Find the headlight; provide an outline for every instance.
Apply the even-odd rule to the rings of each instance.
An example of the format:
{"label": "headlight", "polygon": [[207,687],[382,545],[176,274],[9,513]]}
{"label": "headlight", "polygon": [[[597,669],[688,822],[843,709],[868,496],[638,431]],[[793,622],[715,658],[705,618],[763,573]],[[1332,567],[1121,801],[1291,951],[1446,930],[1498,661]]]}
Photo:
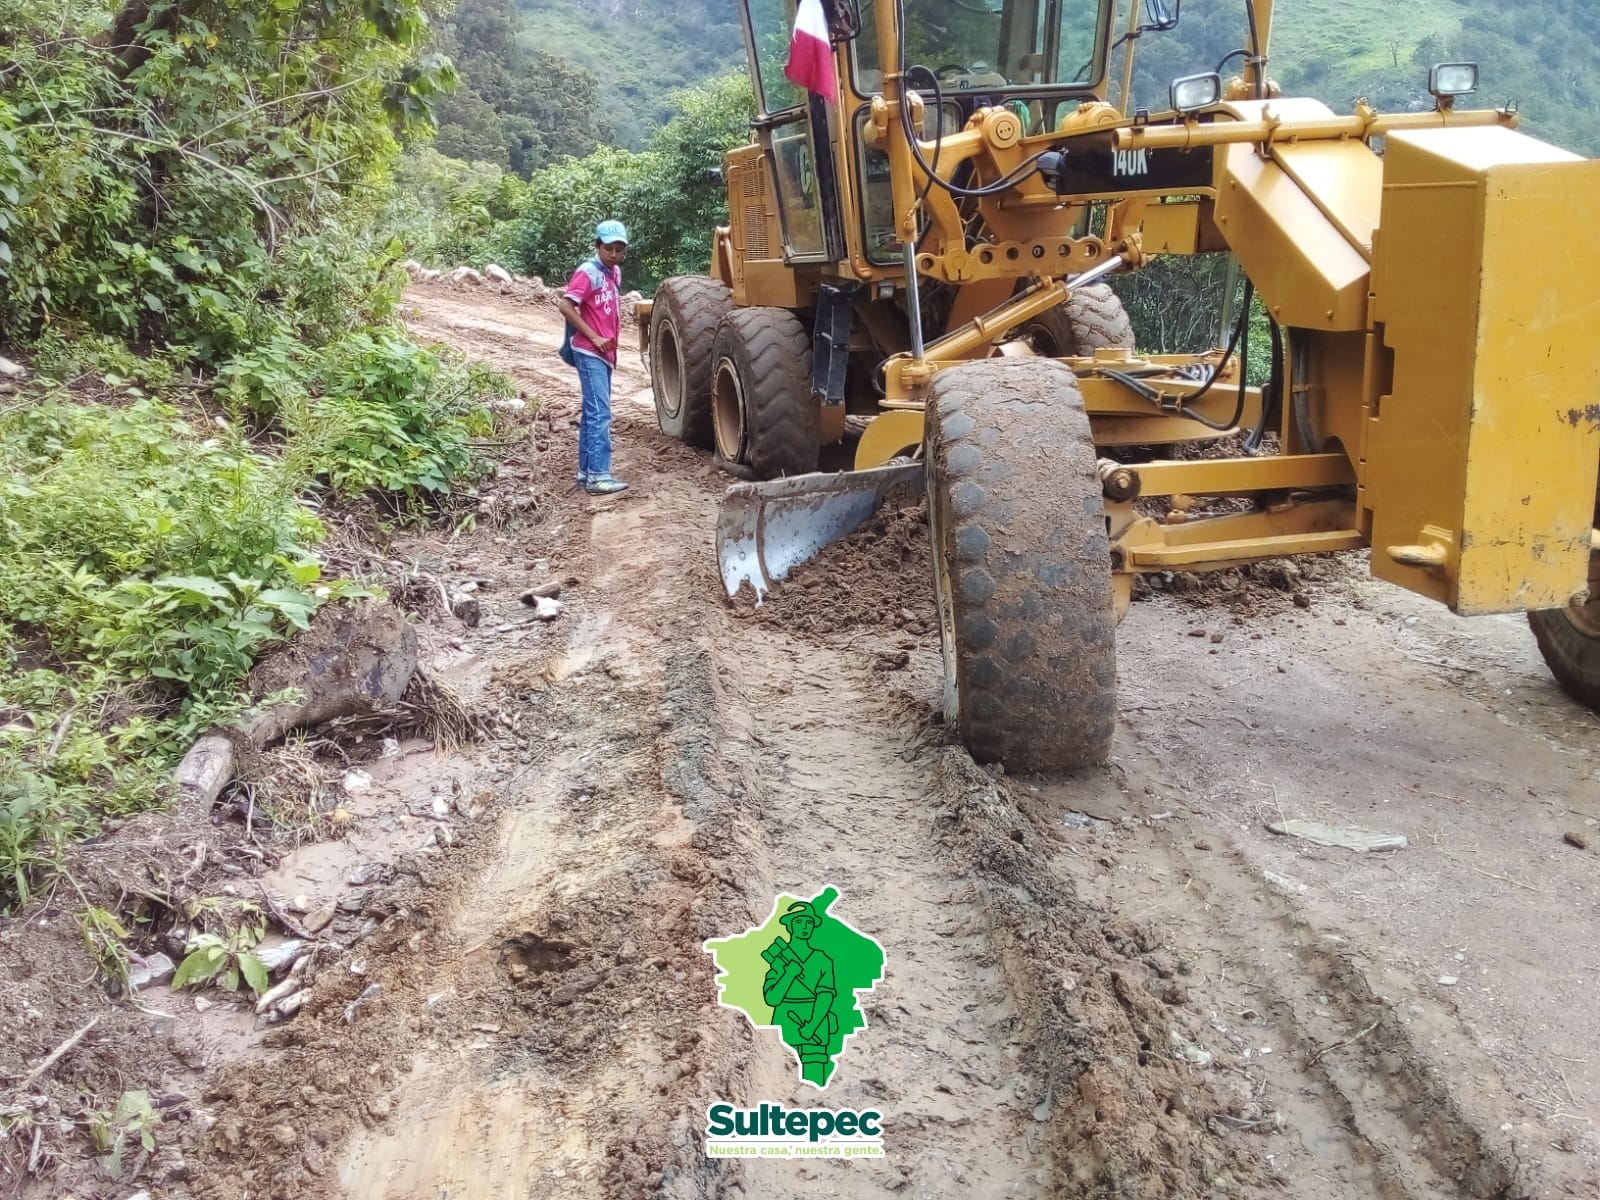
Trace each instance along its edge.
{"label": "headlight", "polygon": [[1172,83],[1170,89],[1171,106],[1177,111],[1187,113],[1214,105],[1220,100],[1222,89],[1220,74],[1209,73],[1180,78]]}
{"label": "headlight", "polygon": [[1436,65],[1430,69],[1428,91],[1437,98],[1454,97],[1475,92],[1479,85],[1479,66],[1475,63],[1449,63]]}

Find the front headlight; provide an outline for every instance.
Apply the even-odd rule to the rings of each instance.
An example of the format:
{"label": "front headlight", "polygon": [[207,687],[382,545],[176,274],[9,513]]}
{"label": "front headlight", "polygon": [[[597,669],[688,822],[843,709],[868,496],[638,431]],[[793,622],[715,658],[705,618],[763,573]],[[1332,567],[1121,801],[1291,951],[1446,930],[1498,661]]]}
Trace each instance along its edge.
{"label": "front headlight", "polygon": [[1479,85],[1479,66],[1475,63],[1447,63],[1433,66],[1429,74],[1428,90],[1436,98],[1454,97],[1475,92]]}
{"label": "front headlight", "polygon": [[1179,112],[1188,113],[1214,105],[1220,100],[1222,91],[1221,76],[1215,72],[1181,78],[1171,83],[1170,96],[1172,107]]}

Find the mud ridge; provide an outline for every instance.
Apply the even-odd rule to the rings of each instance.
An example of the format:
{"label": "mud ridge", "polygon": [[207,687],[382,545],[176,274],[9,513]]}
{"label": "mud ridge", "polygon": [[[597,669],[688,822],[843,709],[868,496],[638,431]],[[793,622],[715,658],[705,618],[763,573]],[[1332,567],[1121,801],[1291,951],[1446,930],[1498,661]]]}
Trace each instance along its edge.
{"label": "mud ridge", "polygon": [[1144,984],[1138,959],[1157,944],[1150,932],[1103,915],[1078,902],[1071,878],[1050,868],[1050,835],[994,777],[976,766],[963,750],[940,750],[933,763],[941,845],[978,886],[1008,985],[1022,1015],[1017,1035],[1024,1041],[1038,1102],[1033,1115],[1044,1127],[1041,1147],[1050,1155],[1057,1194],[1100,1200],[1194,1195],[1197,1181],[1223,1195],[1269,1181],[1258,1157],[1209,1131],[1207,1119],[1229,1107],[1203,1076],[1177,1062],[1172,1052],[1173,1010],[1184,999],[1181,983],[1159,998]]}

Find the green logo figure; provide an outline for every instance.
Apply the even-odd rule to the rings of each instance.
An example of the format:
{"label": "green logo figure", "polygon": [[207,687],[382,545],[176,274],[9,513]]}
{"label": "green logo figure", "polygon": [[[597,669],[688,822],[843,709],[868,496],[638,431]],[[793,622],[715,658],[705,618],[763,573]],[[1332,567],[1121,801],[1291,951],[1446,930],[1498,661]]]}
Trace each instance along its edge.
{"label": "green logo figure", "polygon": [[839,894],[830,886],[810,900],[780,895],[767,922],[737,937],[707,941],[704,946],[717,965],[720,1004],[743,1012],[757,1029],[776,1028],[798,1059],[801,1080],[822,1089],[828,1084],[847,1039],[867,1024],[857,1002],[858,993],[870,992],[883,973],[884,955],[882,945],[826,912]]}

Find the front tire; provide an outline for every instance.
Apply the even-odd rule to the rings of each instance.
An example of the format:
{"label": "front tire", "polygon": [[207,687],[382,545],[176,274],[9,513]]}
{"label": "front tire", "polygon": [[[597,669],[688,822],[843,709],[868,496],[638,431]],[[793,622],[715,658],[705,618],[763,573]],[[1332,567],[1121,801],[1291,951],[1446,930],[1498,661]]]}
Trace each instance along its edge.
{"label": "front tire", "polygon": [[658,287],[651,313],[649,337],[651,382],[659,428],[667,435],[694,446],[708,448],[712,445],[711,374],[716,334],[723,317],[734,307],[731,291],[719,280],[704,276],[678,276],[666,279]]}
{"label": "front tire", "polygon": [[713,425],[717,451],[726,461],[748,465],[760,480],[816,471],[820,449],[819,412],[811,396],[812,354],[810,336],[798,318],[787,309],[764,307],[736,308],[723,318],[716,340],[711,384]]}
{"label": "front tire", "polygon": [[995,359],[943,370],[933,379],[927,418],[927,458],[934,568],[945,663],[945,709],[975,760],[1001,762],[1012,772],[1071,770],[1104,762],[1110,751],[1115,721],[1115,626],[1109,551],[1096,455],[1076,378],[1068,367],[1048,360]]}

